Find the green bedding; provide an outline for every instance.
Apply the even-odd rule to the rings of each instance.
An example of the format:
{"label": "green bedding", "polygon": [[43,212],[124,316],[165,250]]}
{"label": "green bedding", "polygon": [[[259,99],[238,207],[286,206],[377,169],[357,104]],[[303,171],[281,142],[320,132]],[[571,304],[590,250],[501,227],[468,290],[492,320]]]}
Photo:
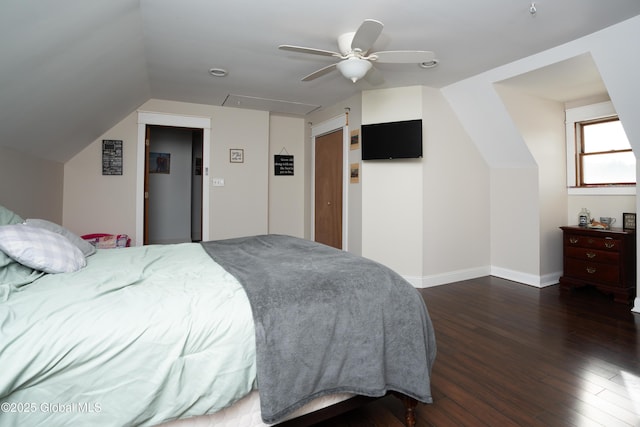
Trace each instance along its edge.
{"label": "green bedding", "polygon": [[152,425],[168,420],[215,412],[247,394],[255,385],[255,335],[250,305],[242,286],[208,256],[199,244],[177,244],[102,250],[87,259],[87,266],[76,273],[47,274],[28,285],[4,290],[4,301],[0,300],[0,426],[97,426]]}

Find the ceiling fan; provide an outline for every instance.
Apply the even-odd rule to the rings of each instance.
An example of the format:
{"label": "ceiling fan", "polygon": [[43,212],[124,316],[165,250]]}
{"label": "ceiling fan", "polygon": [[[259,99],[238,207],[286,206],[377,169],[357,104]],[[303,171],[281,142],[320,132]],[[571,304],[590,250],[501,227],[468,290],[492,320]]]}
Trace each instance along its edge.
{"label": "ceiling fan", "polygon": [[410,63],[417,64],[425,68],[430,68],[438,64],[433,52],[410,50],[369,52],[373,44],[382,32],[383,24],[379,21],[371,19],[366,19],[355,32],[345,33],[338,37],[338,46],[340,53],[326,50],[290,45],[280,45],[278,49],[296,52],[339,58],[341,61],[322,68],[302,78],[302,81],[310,81],[326,74],[337,68],[345,77],[354,83],[365,76],[371,69],[374,63]]}

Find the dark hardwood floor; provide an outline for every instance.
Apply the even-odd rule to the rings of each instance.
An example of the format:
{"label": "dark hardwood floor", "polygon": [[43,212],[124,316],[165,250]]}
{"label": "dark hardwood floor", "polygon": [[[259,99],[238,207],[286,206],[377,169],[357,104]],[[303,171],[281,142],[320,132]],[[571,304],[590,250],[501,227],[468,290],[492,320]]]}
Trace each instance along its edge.
{"label": "dark hardwood floor", "polygon": [[[640,314],[631,313],[629,306],[613,302],[611,298],[593,289],[583,288],[566,295],[560,293],[558,285],[540,289],[492,277],[485,277],[472,280],[419,290],[427,303],[436,333],[438,353],[432,374],[433,405],[418,404],[417,412],[417,426],[640,426]],[[316,425],[329,427],[402,426],[403,408],[399,400],[389,396]]]}

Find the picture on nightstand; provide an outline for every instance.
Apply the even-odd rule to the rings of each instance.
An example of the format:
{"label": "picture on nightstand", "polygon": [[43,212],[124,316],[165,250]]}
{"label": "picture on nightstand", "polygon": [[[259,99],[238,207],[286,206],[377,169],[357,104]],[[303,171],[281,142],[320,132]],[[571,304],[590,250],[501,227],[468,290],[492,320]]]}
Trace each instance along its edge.
{"label": "picture on nightstand", "polygon": [[626,230],[635,230],[636,228],[636,214],[634,213],[623,213],[623,229]]}

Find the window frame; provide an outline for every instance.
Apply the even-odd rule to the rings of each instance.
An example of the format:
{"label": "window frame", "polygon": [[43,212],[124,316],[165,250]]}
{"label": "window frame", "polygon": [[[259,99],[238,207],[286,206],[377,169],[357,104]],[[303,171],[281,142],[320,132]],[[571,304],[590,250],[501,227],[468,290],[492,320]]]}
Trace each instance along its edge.
{"label": "window frame", "polygon": [[585,195],[589,194],[598,195],[636,195],[636,184],[592,184],[580,186],[579,174],[582,170],[577,166],[580,160],[582,139],[580,135],[581,124],[591,122],[602,122],[618,118],[617,114],[611,101],[605,102],[567,109],[565,113],[566,137],[566,144],[567,154],[566,158],[567,170],[567,186],[568,194],[573,195]]}
{"label": "window frame", "polygon": [[626,186],[635,186],[636,182],[621,182],[609,183],[605,182],[588,184],[584,182],[584,159],[590,156],[594,156],[621,153],[633,153],[632,148],[624,149],[615,149],[604,151],[598,151],[586,152],[585,146],[584,131],[585,126],[614,122],[620,122],[619,117],[617,115],[577,122],[575,123],[576,129],[576,146],[578,147],[576,155],[576,160],[578,165],[577,170],[577,178],[576,187],[588,188],[590,187],[613,186],[619,187]]}

